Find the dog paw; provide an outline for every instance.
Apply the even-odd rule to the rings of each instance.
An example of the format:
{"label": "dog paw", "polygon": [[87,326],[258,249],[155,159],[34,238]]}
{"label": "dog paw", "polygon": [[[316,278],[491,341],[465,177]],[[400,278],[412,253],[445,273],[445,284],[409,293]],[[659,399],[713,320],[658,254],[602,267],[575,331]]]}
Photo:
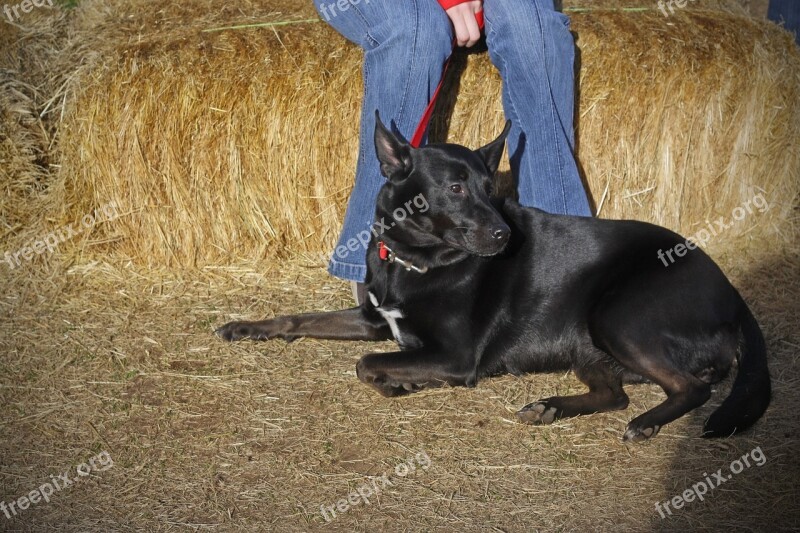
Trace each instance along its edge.
{"label": "dog paw", "polygon": [[557,408],[549,406],[546,400],[543,400],[526,405],[516,413],[520,421],[527,424],[540,425],[550,424],[555,421]]}
{"label": "dog paw", "polygon": [[372,368],[362,358],[357,365],[356,372],[358,379],[366,384],[371,386],[377,390],[380,394],[386,397],[394,397],[406,395],[423,389],[424,385],[412,383],[406,383],[398,381],[378,370]]}
{"label": "dog paw", "polygon": [[371,385],[384,397],[397,397],[406,395],[416,391],[403,385],[397,385],[390,382],[386,383],[375,383]]}
{"label": "dog paw", "polygon": [[377,376],[370,379],[361,379],[361,381],[371,386],[384,397],[395,397],[402,396],[421,390],[413,384],[404,384],[388,379],[384,376]]}
{"label": "dog paw", "polygon": [[622,438],[623,442],[642,442],[651,438],[657,435],[660,429],[660,425],[656,425],[648,427],[642,427],[639,425],[632,422],[628,426]]}
{"label": "dog paw", "polygon": [[269,337],[262,331],[260,331],[253,327],[252,323],[246,322],[231,322],[215,330],[216,335],[227,341],[232,342],[244,339],[263,340],[267,340]]}

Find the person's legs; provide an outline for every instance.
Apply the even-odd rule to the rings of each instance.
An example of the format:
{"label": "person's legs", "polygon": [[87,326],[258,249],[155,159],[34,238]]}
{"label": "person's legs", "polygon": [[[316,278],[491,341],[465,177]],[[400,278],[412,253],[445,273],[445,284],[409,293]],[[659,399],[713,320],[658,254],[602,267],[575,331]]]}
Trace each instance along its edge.
{"label": "person's legs", "polygon": [[520,203],[553,213],[591,216],[590,205],[574,159],[574,41],[569,29],[569,19],[554,9],[552,0],[485,0],[484,7],[487,41],[490,57],[503,78],[503,101],[506,117],[514,122],[509,138],[512,171],[518,182]]}
{"label": "person's legs", "polygon": [[359,233],[370,228],[374,220],[377,194],[386,179],[381,176],[373,142],[376,108],[387,125],[393,120],[401,133],[409,139],[417,125],[429,100],[440,80],[444,63],[451,52],[452,32],[449,21],[444,11],[435,0],[363,0],[348,3],[347,10],[341,11],[336,0],[313,0],[320,15],[345,37],[364,49],[364,93],[361,115],[359,153],[354,187],[351,194],[340,237],[327,270],[333,275],[343,279],[362,282],[366,275],[366,249],[355,239]]}
{"label": "person's legs", "polygon": [[800,1],[796,0],[770,0],[768,11],[768,18],[776,23],[783,24],[786,29],[794,34],[796,42],[800,46]]}

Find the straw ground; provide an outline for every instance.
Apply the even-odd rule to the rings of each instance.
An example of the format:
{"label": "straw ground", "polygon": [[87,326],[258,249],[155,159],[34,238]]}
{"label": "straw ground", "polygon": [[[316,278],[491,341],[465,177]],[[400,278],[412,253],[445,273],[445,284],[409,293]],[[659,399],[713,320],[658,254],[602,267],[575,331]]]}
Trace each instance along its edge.
{"label": "straw ground", "polygon": [[[630,387],[632,403],[626,411],[563,421],[549,427],[533,428],[515,423],[514,411],[531,400],[548,395],[577,393],[582,387],[570,374],[493,378],[472,389],[441,389],[394,401],[381,398],[357,381],[353,370],[360,354],[386,346],[314,341],[226,344],[210,336],[212,328],[231,318],[273,316],[281,313],[340,308],[349,304],[346,287],[300,259],[248,268],[212,269],[184,278],[162,272],[142,272],[97,263],[52,271],[32,270],[25,276],[3,281],[0,398],[3,408],[0,450],[3,471],[0,501],[17,498],[97,452],[108,450],[115,466],[25,512],[2,527],[21,531],[177,531],[189,529],[219,531],[306,531],[324,528],[335,531],[520,531],[741,529],[786,528],[800,524],[800,507],[795,496],[798,476],[798,321],[800,257],[797,253],[760,266],[729,268],[760,319],[767,335],[775,391],[773,404],[753,432],[725,441],[698,439],[703,420],[727,393],[729,381],[718,388],[709,405],[664,429],[657,439],[644,445],[626,446],[619,441],[626,421],[664,398],[656,386]],[[703,501],[689,505],[669,520],[661,520],[653,505],[676,494],[759,445],[768,459],[764,467],[747,469]],[[398,480],[369,505],[357,505],[326,526],[319,507],[336,503],[369,479],[392,470],[398,462],[422,449],[432,458],[429,470]]]}

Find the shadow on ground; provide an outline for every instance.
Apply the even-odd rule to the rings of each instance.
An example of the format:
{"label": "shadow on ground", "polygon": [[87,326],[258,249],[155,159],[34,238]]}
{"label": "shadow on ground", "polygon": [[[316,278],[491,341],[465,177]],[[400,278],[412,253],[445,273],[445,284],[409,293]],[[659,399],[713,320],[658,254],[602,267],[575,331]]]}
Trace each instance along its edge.
{"label": "shadow on ground", "polygon": [[[773,388],[772,403],[762,419],[750,430],[734,438],[717,440],[694,438],[680,440],[671,465],[666,471],[665,496],[661,503],[661,514],[653,507],[652,531],[716,530],[761,531],[772,529],[777,531],[798,530],[800,526],[800,510],[797,506],[800,480],[798,413],[800,406],[798,351],[800,347],[797,319],[800,314],[800,258],[795,256],[755,266],[741,274],[733,273],[735,283],[758,319],[766,337]],[[698,435],[706,417],[722,402],[730,389],[730,377],[718,387],[708,404],[688,415],[690,435]],[[670,511],[665,511],[665,500],[675,498],[679,508],[670,503]],[[688,489],[685,502],[679,497]],[[697,494],[704,491],[703,500],[699,500]]]}

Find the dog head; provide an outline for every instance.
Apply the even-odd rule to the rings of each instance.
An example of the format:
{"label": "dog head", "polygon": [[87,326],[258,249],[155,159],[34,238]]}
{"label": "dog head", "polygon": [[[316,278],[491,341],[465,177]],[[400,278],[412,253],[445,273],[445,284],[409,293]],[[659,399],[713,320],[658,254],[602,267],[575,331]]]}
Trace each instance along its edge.
{"label": "dog head", "polygon": [[487,145],[474,151],[462,146],[453,144],[434,144],[417,149],[412,147],[402,136],[387,129],[376,114],[375,145],[382,172],[388,180],[377,198],[377,220],[390,227],[386,232],[393,240],[406,245],[424,248],[441,247],[471,255],[491,256],[501,252],[509,240],[511,231],[492,201],[493,182],[511,125],[509,120],[499,137]]}

